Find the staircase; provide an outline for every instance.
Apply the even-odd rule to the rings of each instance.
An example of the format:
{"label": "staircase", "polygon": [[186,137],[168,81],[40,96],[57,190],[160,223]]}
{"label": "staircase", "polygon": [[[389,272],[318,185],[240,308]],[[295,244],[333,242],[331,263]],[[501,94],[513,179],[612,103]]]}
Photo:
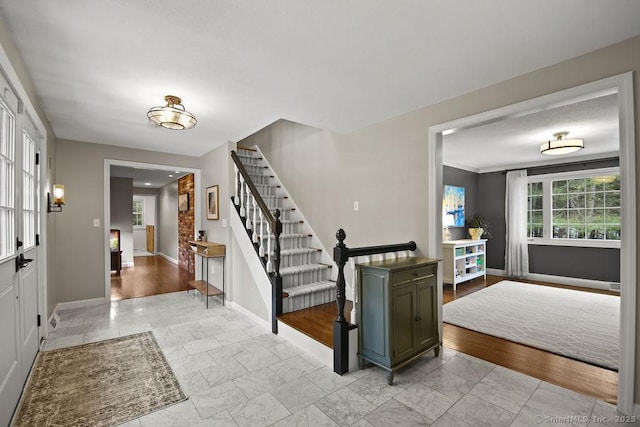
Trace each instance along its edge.
{"label": "staircase", "polygon": [[[336,293],[336,282],[331,280],[332,264],[327,253],[321,249],[319,241],[315,238],[310,228],[266,161],[256,149],[238,147],[237,156],[259,194],[271,213],[279,209],[282,226],[279,242],[280,246],[279,273],[282,278],[282,312],[287,313],[335,301]],[[260,210],[254,197],[245,189],[246,185],[240,177],[239,194],[235,203],[239,213],[256,250],[257,255],[261,257],[264,266],[269,273],[273,271],[273,259],[275,255],[275,238],[274,231],[264,226]]]}

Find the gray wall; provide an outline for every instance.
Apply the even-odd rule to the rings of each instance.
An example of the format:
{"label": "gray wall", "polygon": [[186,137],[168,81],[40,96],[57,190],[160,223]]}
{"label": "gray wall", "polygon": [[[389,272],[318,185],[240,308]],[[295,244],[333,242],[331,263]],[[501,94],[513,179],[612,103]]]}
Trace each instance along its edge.
{"label": "gray wall", "polygon": [[[465,188],[465,221],[475,214],[480,214],[479,209],[479,193],[478,174],[476,173],[447,166],[443,166],[443,185],[451,185]],[[450,227],[451,240],[465,239],[469,238],[467,231],[467,227]]]}
{"label": "gray wall", "polygon": [[158,211],[157,222],[157,235],[158,239],[156,251],[163,254],[177,262],[178,258],[178,205],[177,201],[178,193],[178,183],[175,181],[159,189],[157,204]]}
{"label": "gray wall", "polygon": [[110,203],[110,229],[120,229],[120,248],[122,252],[122,266],[133,265],[133,224],[132,220],[133,204],[133,180],[130,178],[122,178],[110,177],[110,192],[111,196]]}
{"label": "gray wall", "polygon": [[[428,240],[438,238],[427,234],[427,150],[428,130],[430,126],[454,120],[570,88],[633,70],[636,75],[634,90],[635,114],[635,128],[640,130],[640,85],[636,79],[640,68],[640,36],[627,41],[487,87],[453,99],[390,119],[346,135],[342,135],[281,120],[238,143],[241,145],[259,145],[325,246],[329,248],[335,245],[335,231],[342,226],[347,232],[347,246],[357,246],[415,240],[418,246],[418,253],[422,254]],[[640,358],[637,358],[635,376],[636,402],[640,402]],[[353,212],[353,200],[360,200],[360,212]],[[636,338],[636,350],[640,355],[640,338]],[[636,161],[639,165],[640,150],[636,150]],[[635,305],[640,307],[640,292]],[[640,337],[640,325],[635,334]]]}
{"label": "gray wall", "polygon": [[[66,204],[63,212],[58,214],[55,230],[57,237],[55,255],[57,266],[56,272],[57,298],[58,303],[105,297],[105,243],[104,213],[105,205],[104,182],[104,159],[127,160],[168,166],[168,169],[179,168],[195,168],[199,166],[198,158],[186,156],[60,139],[57,143],[57,180],[65,185]],[[101,227],[93,227],[93,218],[100,220]]]}
{"label": "gray wall", "polygon": [[490,227],[491,238],[487,241],[487,268],[492,268],[504,270],[505,242],[506,230],[505,207],[505,200],[506,184],[505,175],[501,172],[479,174],[479,200],[481,200],[481,213],[486,219]]}
{"label": "gray wall", "polygon": [[[201,214],[203,219],[202,229],[207,230],[207,241],[221,243],[226,245],[225,270],[225,280],[227,285],[233,283],[233,289],[230,285],[225,288],[227,300],[233,301],[247,308],[251,303],[235,300],[235,290],[246,283],[240,278],[236,281],[235,272],[237,268],[236,262],[245,263],[240,254],[240,262],[233,254],[231,236],[231,230],[228,225],[230,204],[230,190],[232,186],[230,176],[232,169],[230,165],[230,151],[236,148],[236,144],[231,141],[205,154],[200,160],[200,168],[202,172],[202,194],[196,194],[195,197],[202,197],[204,201]],[[218,184],[219,206],[218,220],[207,220],[206,188]],[[213,260],[216,266],[213,273],[210,270],[210,282],[219,287],[223,279],[221,260]]]}

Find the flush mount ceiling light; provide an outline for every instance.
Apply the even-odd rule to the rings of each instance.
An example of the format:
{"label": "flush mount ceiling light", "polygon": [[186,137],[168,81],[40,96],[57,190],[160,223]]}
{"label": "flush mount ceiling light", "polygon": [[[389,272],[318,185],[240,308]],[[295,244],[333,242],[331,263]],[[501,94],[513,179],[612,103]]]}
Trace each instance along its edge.
{"label": "flush mount ceiling light", "polygon": [[181,130],[193,128],[197,122],[193,114],[185,110],[185,108],[181,103],[181,98],[171,95],[166,95],[165,100],[168,105],[160,107],[154,107],[149,110],[148,117],[154,124],[170,129]]}
{"label": "flush mount ceiling light", "polygon": [[540,153],[547,155],[559,155],[568,154],[584,148],[584,143],[582,139],[565,139],[569,132],[562,131],[564,132],[559,132],[552,134],[557,140],[551,140],[545,143],[540,146]]}

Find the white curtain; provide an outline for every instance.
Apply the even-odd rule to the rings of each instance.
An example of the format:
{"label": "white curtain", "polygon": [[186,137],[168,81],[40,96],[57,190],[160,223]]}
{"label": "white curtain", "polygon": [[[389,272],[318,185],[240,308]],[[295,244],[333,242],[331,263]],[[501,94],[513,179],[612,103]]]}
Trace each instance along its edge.
{"label": "white curtain", "polygon": [[527,195],[528,191],[527,174],[526,170],[507,171],[506,180],[505,211],[506,223],[506,240],[505,263],[507,276],[524,277],[529,273],[529,264],[527,234]]}

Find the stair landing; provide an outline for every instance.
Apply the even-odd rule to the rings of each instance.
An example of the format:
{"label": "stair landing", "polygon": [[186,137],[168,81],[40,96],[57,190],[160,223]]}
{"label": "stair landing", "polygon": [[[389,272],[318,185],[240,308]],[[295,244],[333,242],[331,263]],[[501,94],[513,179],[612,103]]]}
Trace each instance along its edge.
{"label": "stair landing", "polygon": [[[282,314],[277,318],[282,322],[321,343],[330,348],[333,348],[333,324],[337,317],[337,306],[336,301],[292,312]],[[348,319],[353,306],[352,301],[346,301],[344,313]]]}

